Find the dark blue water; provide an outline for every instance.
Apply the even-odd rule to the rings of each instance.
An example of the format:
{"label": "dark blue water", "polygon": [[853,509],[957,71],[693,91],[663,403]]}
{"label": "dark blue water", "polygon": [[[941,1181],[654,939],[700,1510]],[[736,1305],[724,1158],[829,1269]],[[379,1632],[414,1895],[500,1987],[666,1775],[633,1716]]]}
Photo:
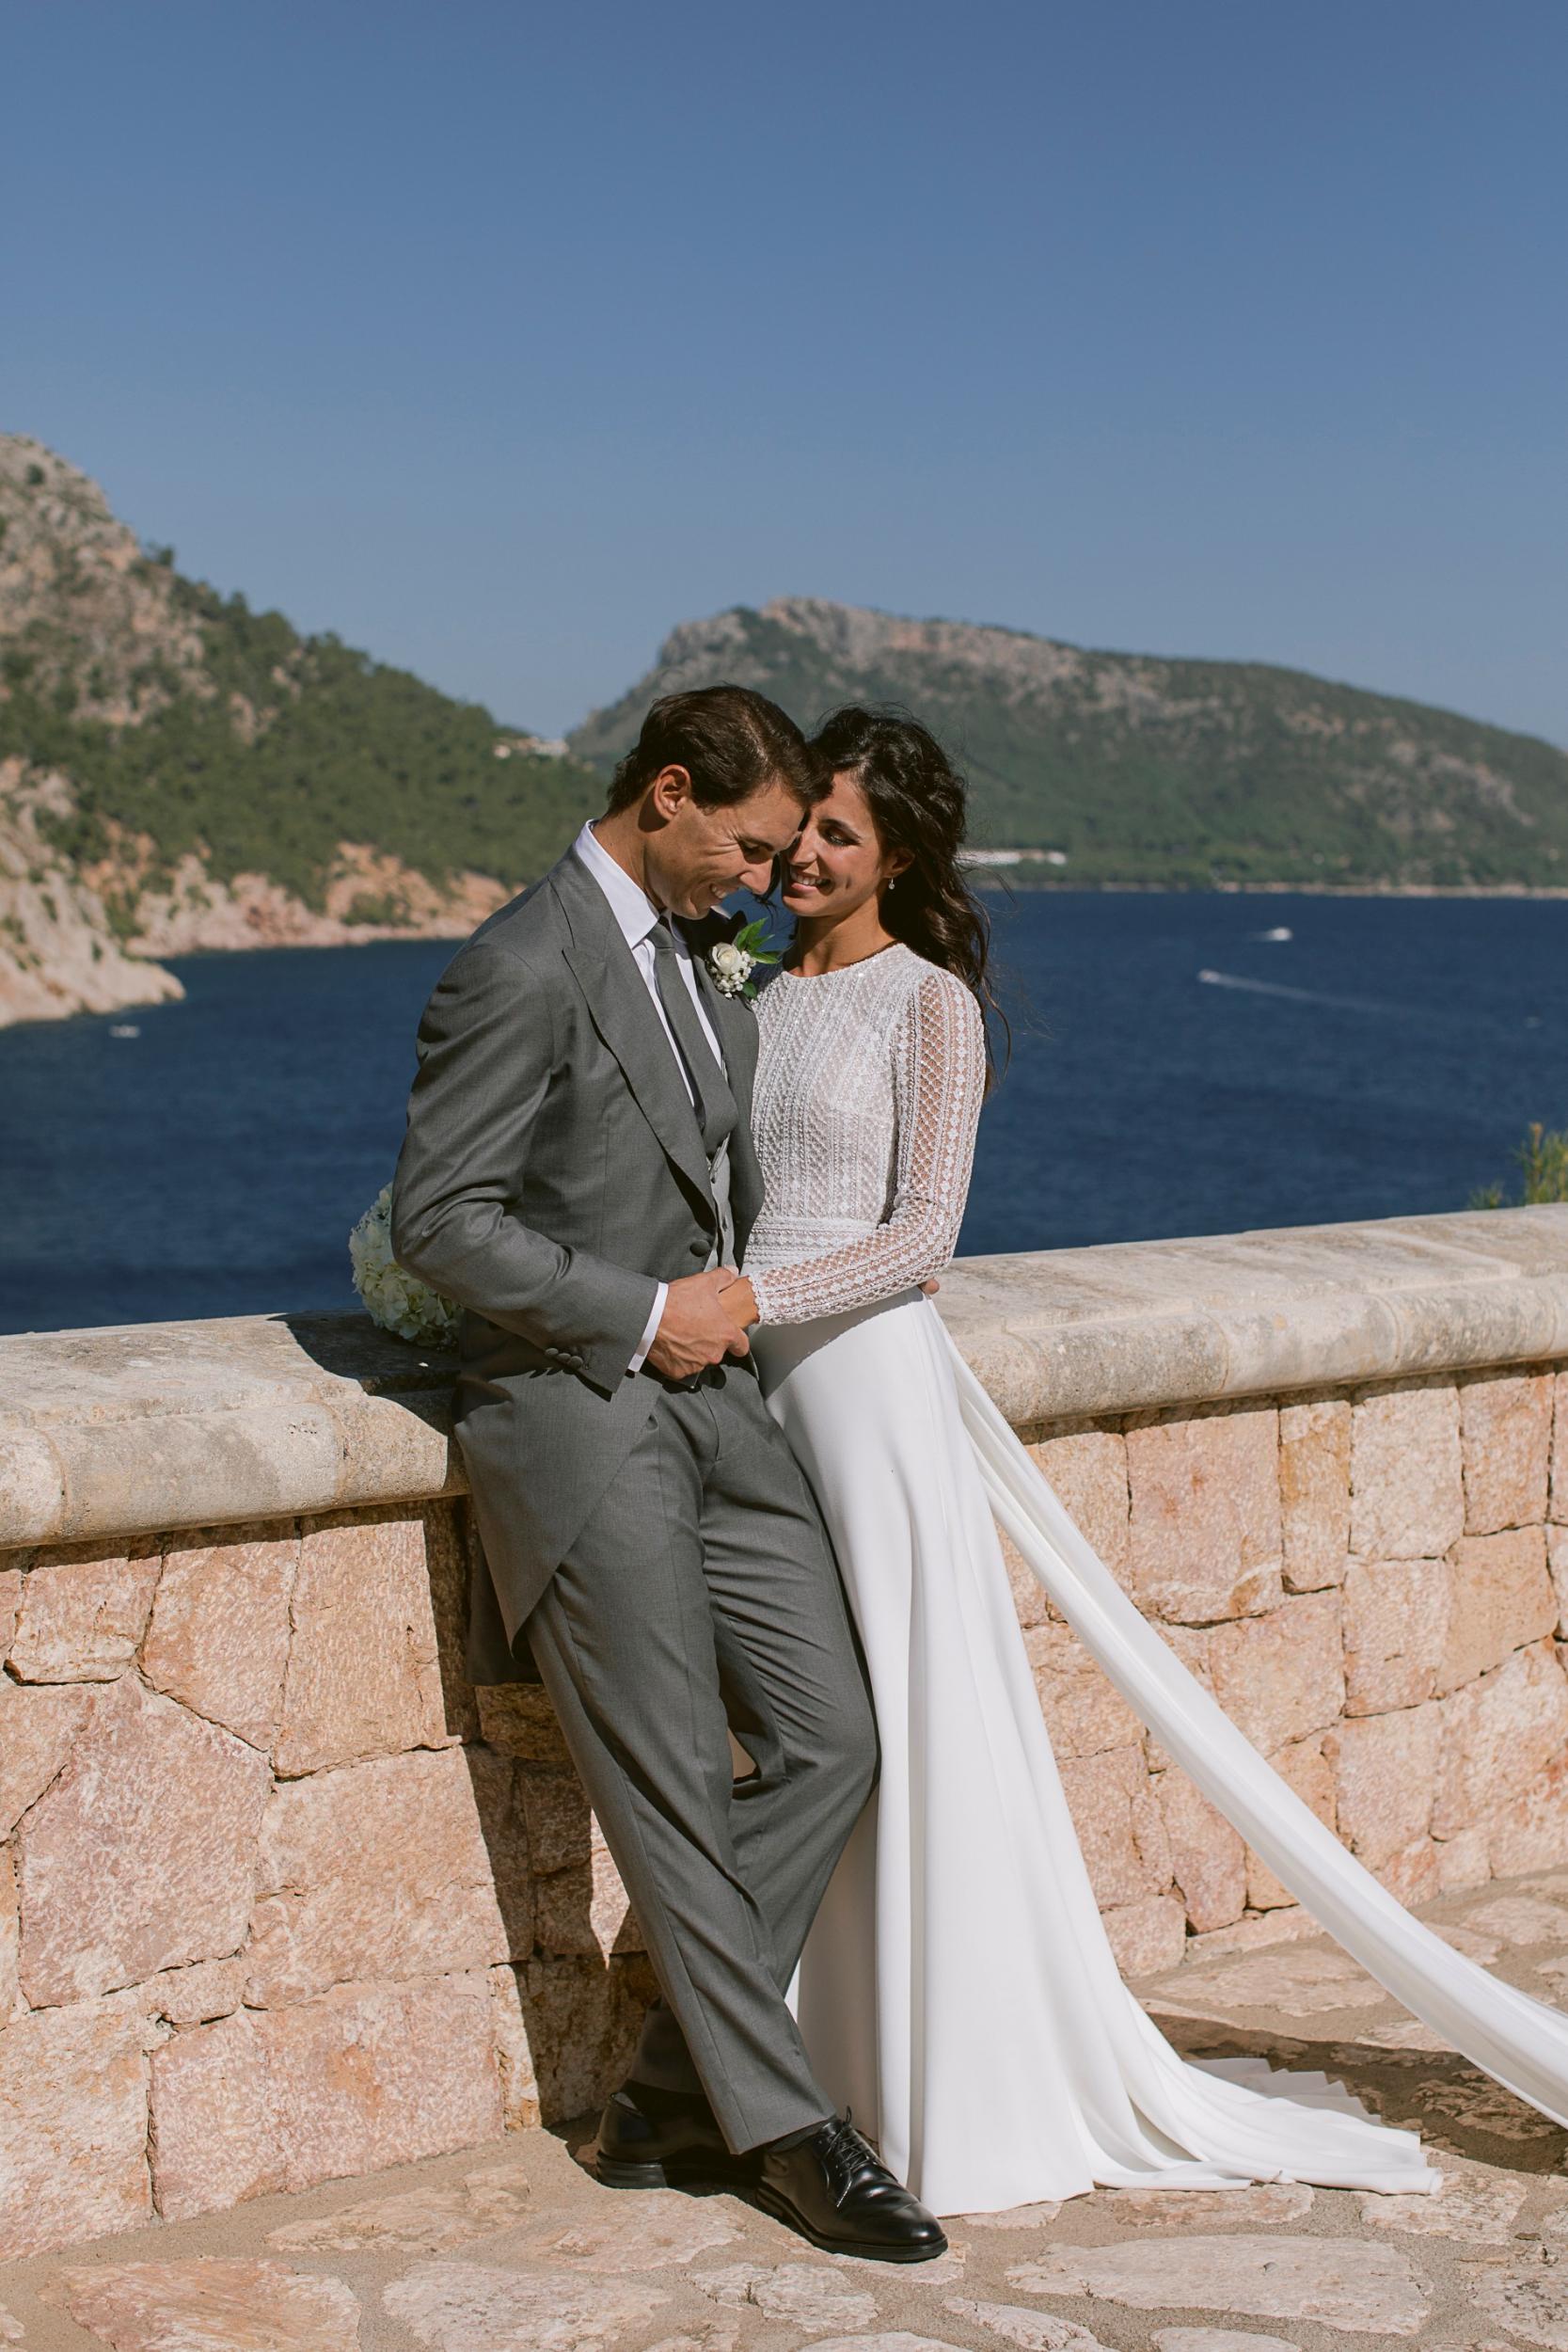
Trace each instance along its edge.
{"label": "dark blue water", "polygon": [[[1349,899],[1051,893],[993,901],[1005,991],[1021,1016],[1011,1070],[986,1114],[962,1249],[1030,1248],[1464,1208],[1477,1186],[1512,1176],[1510,1155],[1530,1120],[1568,1124],[1568,902]],[[344,1235],[390,1171],[401,1136],[416,1024],[450,945],[388,943],[344,950],[284,950],[181,960],[183,1004],[0,1032],[0,1331],[352,1304]],[[1258,936],[1287,925],[1289,943]]]}

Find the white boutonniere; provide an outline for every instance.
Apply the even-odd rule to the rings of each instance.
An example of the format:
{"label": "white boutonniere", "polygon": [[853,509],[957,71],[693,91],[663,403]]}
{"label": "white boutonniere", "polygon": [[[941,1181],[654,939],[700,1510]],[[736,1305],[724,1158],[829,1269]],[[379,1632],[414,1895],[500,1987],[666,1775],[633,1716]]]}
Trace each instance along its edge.
{"label": "white boutonniere", "polygon": [[715,987],[721,994],[751,1002],[756,994],[752,975],[757,966],[778,963],[779,956],[763,948],[767,927],[759,918],[742,927],[732,940],[719,942],[708,950],[705,962]]}

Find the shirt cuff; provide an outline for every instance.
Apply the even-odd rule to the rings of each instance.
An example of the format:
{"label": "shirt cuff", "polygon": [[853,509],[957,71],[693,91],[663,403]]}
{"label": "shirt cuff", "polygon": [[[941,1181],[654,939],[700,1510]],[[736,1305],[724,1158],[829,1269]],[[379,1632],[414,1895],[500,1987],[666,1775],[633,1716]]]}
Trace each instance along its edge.
{"label": "shirt cuff", "polygon": [[657,1285],[652,1310],[636,1350],[627,1367],[629,1374],[635,1374],[641,1368],[658,1329],[669,1290],[669,1283],[661,1281]]}

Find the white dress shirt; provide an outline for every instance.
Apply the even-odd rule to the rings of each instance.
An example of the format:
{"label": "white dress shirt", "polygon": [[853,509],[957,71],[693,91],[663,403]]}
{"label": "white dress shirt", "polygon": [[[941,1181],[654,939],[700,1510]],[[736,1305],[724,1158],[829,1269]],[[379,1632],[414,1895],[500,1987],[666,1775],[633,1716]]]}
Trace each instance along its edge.
{"label": "white dress shirt", "polygon": [[[585,824],[574,843],[574,852],[601,888],[646,986],[689,1096],[695,1104],[696,1090],[670,1025],[657,989],[652,934],[661,916],[642,889],[598,842],[591,824]],[[673,933],[682,981],[689,993],[699,1021],[721,1069],[724,1068],[723,1053],[704,1007],[689,946],[677,930]],[[640,1370],[659,1327],[669,1285],[660,1281],[650,1316],[627,1370]]]}

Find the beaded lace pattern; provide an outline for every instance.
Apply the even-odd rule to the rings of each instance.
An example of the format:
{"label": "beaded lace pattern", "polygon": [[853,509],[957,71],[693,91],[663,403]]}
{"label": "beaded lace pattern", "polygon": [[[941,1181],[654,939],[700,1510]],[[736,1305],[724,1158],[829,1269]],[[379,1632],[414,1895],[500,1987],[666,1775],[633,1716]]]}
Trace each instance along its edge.
{"label": "beaded lace pattern", "polygon": [[760,1036],[752,1124],[767,1193],[744,1257],[763,1325],[797,1324],[893,1296],[939,1272],[953,1255],[965,1204],[986,1073],[982,1016],[972,992],[958,978],[898,944],[856,963],[816,977],[781,973],[761,993],[757,1009]]}

